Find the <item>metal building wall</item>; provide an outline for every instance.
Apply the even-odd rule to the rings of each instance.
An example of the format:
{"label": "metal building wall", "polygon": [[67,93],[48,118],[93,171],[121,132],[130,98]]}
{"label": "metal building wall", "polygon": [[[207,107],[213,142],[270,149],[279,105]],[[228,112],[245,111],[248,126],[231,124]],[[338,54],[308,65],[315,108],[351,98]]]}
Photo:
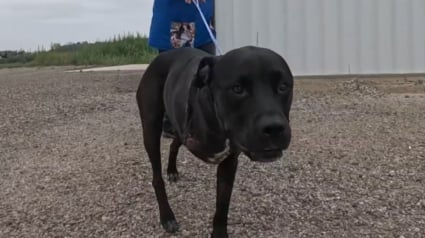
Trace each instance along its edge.
{"label": "metal building wall", "polygon": [[216,25],[219,43],[224,51],[246,45],[257,45],[273,49],[285,57],[296,75],[356,74],[409,73],[425,73],[425,0],[216,0]]}

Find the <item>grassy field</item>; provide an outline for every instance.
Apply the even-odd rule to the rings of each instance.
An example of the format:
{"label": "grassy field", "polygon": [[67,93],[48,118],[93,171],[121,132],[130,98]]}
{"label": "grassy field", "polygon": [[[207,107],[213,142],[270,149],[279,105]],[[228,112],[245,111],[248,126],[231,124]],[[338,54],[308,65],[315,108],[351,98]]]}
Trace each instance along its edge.
{"label": "grassy field", "polygon": [[71,43],[66,45],[52,44],[50,51],[42,50],[31,53],[21,51],[17,52],[10,51],[8,52],[3,52],[2,58],[0,58],[0,68],[7,68],[25,66],[54,66],[77,65],[116,65],[140,63],[149,63],[157,53],[156,50],[148,46],[148,38],[139,34],[133,35],[129,34],[124,36],[119,35],[107,41],[91,43],[85,42]]}

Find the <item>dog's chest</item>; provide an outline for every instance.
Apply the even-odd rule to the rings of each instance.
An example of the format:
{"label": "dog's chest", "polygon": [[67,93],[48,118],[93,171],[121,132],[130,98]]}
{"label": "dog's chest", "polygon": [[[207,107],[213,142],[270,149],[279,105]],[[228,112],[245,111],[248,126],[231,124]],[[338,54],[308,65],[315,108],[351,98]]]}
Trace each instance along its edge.
{"label": "dog's chest", "polygon": [[188,150],[197,157],[205,162],[213,164],[219,164],[229,156],[230,152],[229,138],[219,142],[217,141],[200,142],[202,141],[190,136],[185,140],[185,145]]}

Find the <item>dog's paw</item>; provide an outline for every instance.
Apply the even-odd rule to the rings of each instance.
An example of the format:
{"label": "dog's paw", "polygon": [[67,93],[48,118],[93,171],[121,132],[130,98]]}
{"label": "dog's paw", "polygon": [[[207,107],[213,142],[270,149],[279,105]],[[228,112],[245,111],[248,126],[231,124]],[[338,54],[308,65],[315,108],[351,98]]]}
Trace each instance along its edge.
{"label": "dog's paw", "polygon": [[177,173],[168,173],[168,179],[170,183],[174,183],[178,181],[179,179],[179,174]]}
{"label": "dog's paw", "polygon": [[214,232],[211,234],[211,238],[228,238],[228,236],[227,232]]}
{"label": "dog's paw", "polygon": [[179,230],[179,226],[177,222],[175,221],[177,220],[171,220],[167,221],[163,223],[162,224],[162,225],[166,232],[170,233],[174,233],[178,231]]}
{"label": "dog's paw", "polygon": [[216,228],[214,229],[213,227],[213,231],[211,235],[211,238],[228,238],[227,228],[223,228],[219,227],[221,228]]}

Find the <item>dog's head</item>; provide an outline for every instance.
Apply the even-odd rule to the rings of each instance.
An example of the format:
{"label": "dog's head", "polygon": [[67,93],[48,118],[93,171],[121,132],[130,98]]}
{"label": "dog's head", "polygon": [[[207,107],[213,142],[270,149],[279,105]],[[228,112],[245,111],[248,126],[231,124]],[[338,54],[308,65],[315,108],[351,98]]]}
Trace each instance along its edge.
{"label": "dog's head", "polygon": [[234,146],[247,155],[251,160],[264,162],[273,161],[283,156],[281,152],[289,147],[291,136],[291,130],[289,122],[289,114],[292,102],[293,90],[293,76],[285,60],[279,55],[269,49],[254,47],[243,47],[231,51],[222,56],[213,57],[207,57],[201,60],[194,84],[197,87],[208,87],[212,96],[215,110],[218,118]]}

